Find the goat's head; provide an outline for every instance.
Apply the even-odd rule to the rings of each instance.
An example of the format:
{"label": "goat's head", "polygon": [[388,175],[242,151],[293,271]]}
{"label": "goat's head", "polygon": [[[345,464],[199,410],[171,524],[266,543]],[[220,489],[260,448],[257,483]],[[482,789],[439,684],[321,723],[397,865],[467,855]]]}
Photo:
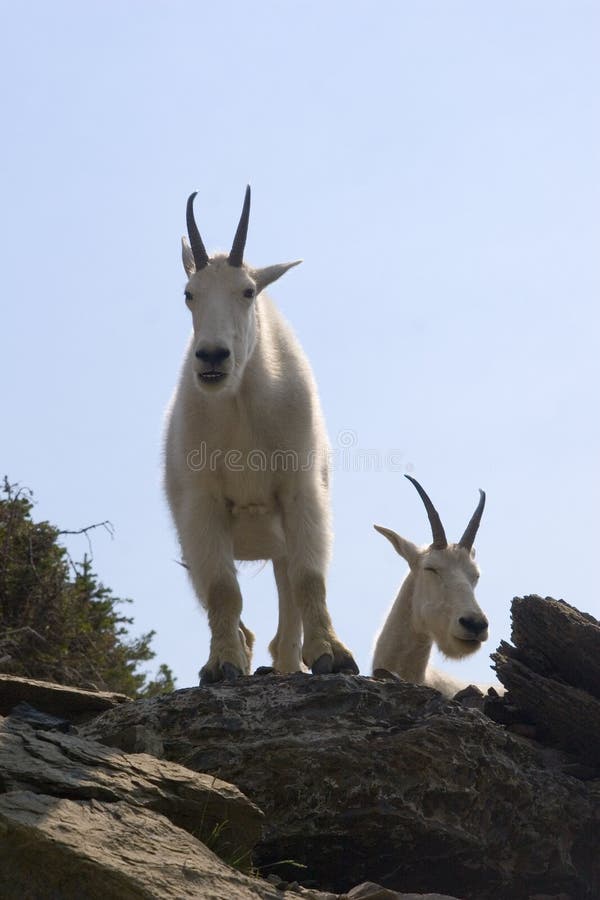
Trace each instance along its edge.
{"label": "goat's head", "polygon": [[417,633],[425,635],[432,639],[447,657],[460,658],[475,652],[488,637],[488,622],[476,600],[474,591],[479,577],[479,571],[474,559],[473,545],[485,504],[485,493],[480,490],[480,500],[458,544],[448,544],[441,520],[430,499],[420,484],[410,476],[406,476],[413,483],[425,505],[432,530],[432,543],[426,548],[419,547],[391,530],[375,525],[376,530],[388,538],[398,553],[408,562],[413,581],[411,623]]}
{"label": "goat's head", "polygon": [[263,289],[301,261],[278,264],[259,269],[250,268],[243,260],[250,209],[250,186],[246,190],[242,212],[230,253],[208,257],[194,218],[193,207],[195,193],[189,197],[186,211],[188,238],[182,238],[182,253],[183,263],[188,279],[185,290],[185,300],[192,314],[194,333],[194,380],[201,392],[214,393],[223,390],[235,392],[255,345],[257,336],[256,315],[256,299]]}

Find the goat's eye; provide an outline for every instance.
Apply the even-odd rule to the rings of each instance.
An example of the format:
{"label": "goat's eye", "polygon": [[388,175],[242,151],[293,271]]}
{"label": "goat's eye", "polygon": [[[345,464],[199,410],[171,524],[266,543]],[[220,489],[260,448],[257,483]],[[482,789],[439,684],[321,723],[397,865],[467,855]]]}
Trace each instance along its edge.
{"label": "goat's eye", "polygon": [[438,570],[432,567],[424,567],[424,571],[431,572],[439,576],[440,574]]}
{"label": "goat's eye", "polygon": [[251,299],[255,296],[255,292],[254,288],[251,288],[251,287],[244,290],[243,295],[246,298]]}
{"label": "goat's eye", "polygon": [[186,290],[184,293],[185,301],[188,302],[188,303],[192,301],[193,297],[191,292]]}

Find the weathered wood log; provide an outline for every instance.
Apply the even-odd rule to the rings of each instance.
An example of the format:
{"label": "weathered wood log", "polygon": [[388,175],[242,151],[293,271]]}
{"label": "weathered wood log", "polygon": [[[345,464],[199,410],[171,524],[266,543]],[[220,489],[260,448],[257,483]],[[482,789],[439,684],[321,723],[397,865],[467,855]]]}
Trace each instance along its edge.
{"label": "weathered wood log", "polygon": [[[582,613],[565,602],[533,595],[514,599],[512,606],[512,646],[503,641],[492,657],[498,677],[508,691],[503,703],[518,711],[516,718],[535,726],[536,739],[577,754],[583,762],[600,769],[600,625],[592,616]],[[500,710],[492,716],[502,718]]]}

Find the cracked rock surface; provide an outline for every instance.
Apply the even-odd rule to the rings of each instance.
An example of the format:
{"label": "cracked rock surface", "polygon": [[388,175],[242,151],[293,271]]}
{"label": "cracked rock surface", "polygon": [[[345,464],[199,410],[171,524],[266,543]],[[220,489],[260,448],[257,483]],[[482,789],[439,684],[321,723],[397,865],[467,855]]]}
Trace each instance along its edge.
{"label": "cracked rock surface", "polygon": [[122,802],[165,815],[177,826],[194,834],[210,834],[214,828],[221,827],[220,842],[223,851],[247,855],[261,835],[263,813],[234,786],[209,775],[197,773],[178,765],[143,754],[129,755],[80,737],[61,733],[36,730],[18,720],[0,718],[0,769],[3,792],[24,790],[77,801],[97,800],[108,804]]}
{"label": "cracked rock surface", "polygon": [[167,817],[147,809],[133,807],[125,801],[73,800],[18,790],[0,796],[0,827],[2,838],[0,853],[0,879],[3,900],[118,900],[201,898],[220,900],[249,900],[281,898],[283,894],[231,869],[202,843],[186,831],[175,826]]}
{"label": "cracked rock surface", "polygon": [[[535,893],[583,898],[600,897],[600,860],[597,837],[600,830],[600,787],[597,781],[581,782],[552,766],[534,744],[514,736],[475,709],[466,708],[423,686],[351,676],[316,676],[310,675],[248,677],[236,683],[178,691],[172,696],[138,702],[104,713],[84,729],[91,736],[129,751],[161,746],[164,757],[237,784],[266,814],[265,832],[255,851],[255,862],[305,885],[333,891],[347,891],[359,882],[372,881],[395,891],[437,891],[480,900],[526,900]],[[275,863],[289,858],[307,868],[287,870]]]}
{"label": "cracked rock surface", "polygon": [[10,900],[120,900],[147,898],[367,900],[596,900],[600,895],[600,624],[564,602],[531,596],[513,601],[513,646],[503,642],[495,658],[499,677],[508,689],[504,698],[468,689],[449,702],[434,690],[390,677],[263,675],[135,702],[112,696],[97,697],[60,686],[0,681],[0,709],[11,714],[0,722],[0,897]]}

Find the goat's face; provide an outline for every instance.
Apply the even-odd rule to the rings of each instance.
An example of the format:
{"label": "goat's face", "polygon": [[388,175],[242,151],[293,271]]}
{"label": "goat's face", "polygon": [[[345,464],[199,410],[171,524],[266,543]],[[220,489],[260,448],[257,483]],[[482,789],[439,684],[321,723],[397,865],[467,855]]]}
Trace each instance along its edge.
{"label": "goat's face", "polygon": [[242,212],[230,253],[211,257],[207,254],[194,218],[193,203],[196,193],[188,198],[186,213],[189,239],[182,238],[182,260],[188,279],[185,291],[186,302],[192,313],[194,336],[193,376],[199,390],[206,393],[236,392],[257,340],[256,298],[263,289],[301,261],[278,264],[259,269],[251,269],[243,261],[250,208],[250,186],[246,190]]}
{"label": "goat's face", "polygon": [[445,655],[452,658],[460,658],[475,652],[488,637],[488,622],[476,600],[474,591],[479,578],[479,570],[473,558],[473,553],[456,544],[451,544],[443,550],[428,548],[420,553],[418,561],[412,568],[415,580],[412,614],[415,628],[418,632],[427,634]]}
{"label": "goat's face", "polygon": [[225,256],[216,256],[201,270],[190,275],[185,290],[185,298],[192,315],[194,339],[193,376],[198,389],[206,393],[235,392],[239,384],[256,342],[256,303],[257,283],[247,266],[232,267]]}
{"label": "goat's face", "polygon": [[398,553],[408,562],[411,571],[409,576],[413,581],[411,619],[415,632],[429,637],[447,657],[460,658],[475,652],[488,637],[488,622],[476,600],[474,590],[479,578],[479,570],[474,560],[473,543],[479,526],[485,503],[485,493],[480,490],[480,500],[459,543],[448,544],[440,518],[431,501],[419,483],[410,476],[406,476],[415,486],[425,505],[432,530],[433,542],[428,548],[421,548],[389,529],[375,526],[392,544]]}

